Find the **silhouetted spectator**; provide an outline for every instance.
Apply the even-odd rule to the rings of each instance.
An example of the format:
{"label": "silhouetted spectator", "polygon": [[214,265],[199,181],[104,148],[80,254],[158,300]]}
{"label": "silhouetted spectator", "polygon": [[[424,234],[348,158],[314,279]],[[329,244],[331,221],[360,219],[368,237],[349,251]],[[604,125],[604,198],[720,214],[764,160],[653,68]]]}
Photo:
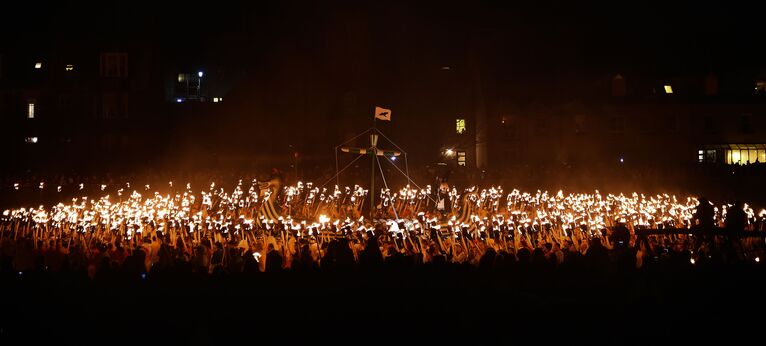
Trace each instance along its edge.
{"label": "silhouetted spectator", "polygon": [[712,230],[714,227],[714,208],[705,197],[701,197],[692,218],[693,226],[696,221],[697,227],[702,230]]}
{"label": "silhouetted spectator", "polygon": [[378,242],[377,235],[369,238],[365,246],[364,250],[360,253],[359,258],[359,262],[361,267],[367,269],[375,269],[380,268],[383,262],[383,256],[380,250]]}
{"label": "silhouetted spectator", "polygon": [[283,263],[283,258],[279,251],[274,248],[273,244],[268,244],[268,251],[266,257],[266,273],[273,273],[281,271]]}
{"label": "silhouetted spectator", "polygon": [[734,206],[728,209],[725,220],[725,226],[728,231],[743,231],[747,225],[747,215],[744,210],[742,203],[739,201],[735,201]]}

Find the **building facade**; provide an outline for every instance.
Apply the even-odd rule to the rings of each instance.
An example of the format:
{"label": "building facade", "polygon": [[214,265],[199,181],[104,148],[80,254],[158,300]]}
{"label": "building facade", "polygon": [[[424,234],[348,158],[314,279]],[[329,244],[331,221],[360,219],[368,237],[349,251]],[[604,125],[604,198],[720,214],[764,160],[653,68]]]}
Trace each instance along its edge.
{"label": "building facade", "polygon": [[[747,76],[723,79],[727,81],[736,80],[741,82],[720,85],[718,75],[710,73],[682,78],[648,79],[640,75],[615,74],[592,80],[580,81],[576,93],[565,98],[519,102],[513,102],[517,95],[496,93],[493,98],[487,98],[487,167],[498,168],[518,165],[631,163],[644,165],[727,164],[766,163],[766,83],[756,71]],[[481,168],[474,154],[481,137],[476,132],[481,105],[475,111],[441,119],[443,151],[453,149],[443,158],[453,165]]]}

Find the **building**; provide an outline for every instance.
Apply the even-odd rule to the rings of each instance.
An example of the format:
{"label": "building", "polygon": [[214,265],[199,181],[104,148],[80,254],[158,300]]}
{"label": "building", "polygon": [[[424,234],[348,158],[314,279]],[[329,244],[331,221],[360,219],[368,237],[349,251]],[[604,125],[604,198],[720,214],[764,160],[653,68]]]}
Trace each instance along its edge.
{"label": "building", "polygon": [[571,81],[567,84],[571,92],[545,97],[543,92],[530,99],[512,92],[492,91],[492,98],[484,97],[487,106],[476,105],[474,110],[462,111],[439,120],[443,153],[452,148],[444,158],[456,166],[478,167],[475,154],[479,137],[476,132],[480,109],[487,108],[488,168],[512,167],[517,165],[574,164],[582,165],[628,163],[644,165],[684,165],[693,163],[732,164],[765,163],[766,157],[766,80],[757,70],[735,73],[704,73],[665,78],[638,73],[616,73],[594,78]]}
{"label": "building", "polygon": [[16,155],[20,161],[34,161],[34,157],[45,158],[48,163],[93,161],[93,155],[121,155],[141,152],[140,144],[145,142],[143,136],[149,133],[146,128],[163,113],[158,61],[152,43],[139,41],[111,42],[97,42],[54,38],[27,43],[3,54],[0,64],[0,121],[2,125],[3,144],[10,155]]}

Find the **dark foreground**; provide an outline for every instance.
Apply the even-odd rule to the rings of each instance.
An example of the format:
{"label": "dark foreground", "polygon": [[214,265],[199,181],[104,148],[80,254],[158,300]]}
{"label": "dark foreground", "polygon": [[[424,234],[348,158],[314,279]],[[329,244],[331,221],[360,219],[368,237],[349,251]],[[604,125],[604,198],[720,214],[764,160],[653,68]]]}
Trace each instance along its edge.
{"label": "dark foreground", "polygon": [[5,274],[2,279],[1,345],[49,342],[64,344],[142,344],[190,345],[242,343],[258,344],[278,342],[289,345],[307,342],[316,345],[342,343],[365,344],[369,342],[399,344],[448,341],[480,344],[495,340],[508,344],[523,340],[545,344],[552,342],[622,344],[677,341],[686,344],[723,338],[730,344],[751,339],[759,340],[765,323],[764,267],[756,264],[720,268],[660,269],[620,272],[593,270],[525,268],[486,272],[470,267],[426,267],[415,269],[387,269],[341,273],[315,272],[285,272],[273,274],[227,274],[220,276],[168,273],[135,280],[116,275],[93,279],[74,274]]}

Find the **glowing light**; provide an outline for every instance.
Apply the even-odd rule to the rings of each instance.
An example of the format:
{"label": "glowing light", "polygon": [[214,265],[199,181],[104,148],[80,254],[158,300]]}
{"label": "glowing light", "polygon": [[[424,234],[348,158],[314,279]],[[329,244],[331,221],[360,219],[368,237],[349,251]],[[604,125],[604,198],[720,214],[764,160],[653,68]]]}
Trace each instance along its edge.
{"label": "glowing light", "polygon": [[35,103],[30,103],[32,102],[28,103],[27,113],[27,117],[28,119],[32,119],[35,118]]}
{"label": "glowing light", "polygon": [[36,62],[34,66],[35,69],[41,69],[42,67],[42,62]]}
{"label": "glowing light", "polygon": [[177,98],[176,101],[178,103],[182,103],[183,101],[183,99],[181,98]]}
{"label": "glowing light", "polygon": [[73,71],[74,67],[72,64],[67,64],[65,69],[67,70],[65,71]]}
{"label": "glowing light", "polygon": [[[302,237],[313,236],[325,231],[328,226],[340,236],[353,231],[375,231],[369,226],[378,220],[368,221],[358,215],[360,203],[369,192],[358,186],[350,187],[316,188],[310,183],[299,182],[291,186],[285,186],[279,204],[289,201],[285,213],[271,218],[250,214],[261,205],[259,182],[253,181],[249,191],[242,187],[242,181],[232,190],[227,191],[212,182],[209,190],[193,193],[187,182],[186,189],[167,180],[168,185],[162,187],[181,190],[166,194],[150,190],[150,186],[146,185],[145,197],[137,191],[123,194],[122,183],[117,183],[118,201],[110,200],[108,195],[94,198],[82,197],[73,199],[68,205],[62,203],[48,208],[10,210],[5,216],[22,222],[26,220],[55,229],[65,223],[86,230],[103,225],[113,230],[124,228],[128,238],[138,233],[156,229],[185,229],[191,232],[210,230],[225,233],[258,228],[294,230],[293,235]],[[489,239],[499,227],[510,236],[527,232],[544,232],[548,229],[560,230],[566,237],[576,234],[587,237],[600,236],[604,230],[620,221],[630,228],[649,228],[666,229],[689,228],[699,200],[694,197],[680,198],[667,194],[646,195],[637,193],[627,194],[577,193],[538,191],[530,193],[515,190],[505,194],[500,186],[481,189],[473,187],[460,191],[453,187],[448,193],[455,209],[468,208],[465,217],[458,218],[459,212],[448,217],[443,225],[436,217],[425,218],[431,187],[414,189],[409,185],[399,190],[381,189],[382,208],[393,217],[395,207],[400,217],[405,210],[411,216],[385,222],[386,231],[409,236],[406,230],[418,230],[421,235],[427,229],[444,230],[454,233],[467,232],[483,239]],[[725,206],[721,206],[712,218],[719,224],[723,224]],[[747,204],[748,221],[755,222],[757,217]],[[305,217],[314,218],[317,214],[319,223],[298,219]],[[696,264],[696,258],[690,258],[690,264]],[[21,183],[15,183],[14,188],[19,190]],[[309,214],[301,214],[301,210],[310,210]],[[102,190],[108,185],[98,185]]]}
{"label": "glowing light", "polygon": [[740,163],[741,159],[740,151],[738,150],[732,150],[731,153],[731,163]]}
{"label": "glowing light", "polygon": [[462,134],[466,132],[466,124],[465,119],[456,119],[456,133],[458,134]]}
{"label": "glowing light", "polygon": [[670,85],[664,85],[664,90],[666,94],[671,94],[673,93],[672,86]]}
{"label": "glowing light", "polygon": [[760,258],[759,257],[755,257],[755,262],[759,263],[760,262]]}
{"label": "glowing light", "polygon": [[218,97],[214,97],[213,100],[214,103],[218,103],[219,102],[219,98]]}
{"label": "glowing light", "polygon": [[204,75],[202,71],[200,71],[197,73],[199,78],[203,77],[203,75]]}
{"label": "glowing light", "polygon": [[457,151],[457,161],[459,166],[466,166],[466,152],[464,151]]}
{"label": "glowing light", "polygon": [[396,161],[397,157],[396,159],[396,156],[392,156],[391,159],[392,161]]}
{"label": "glowing light", "polygon": [[449,157],[452,157],[455,153],[456,152],[452,149],[449,149],[445,150],[444,154]]}

